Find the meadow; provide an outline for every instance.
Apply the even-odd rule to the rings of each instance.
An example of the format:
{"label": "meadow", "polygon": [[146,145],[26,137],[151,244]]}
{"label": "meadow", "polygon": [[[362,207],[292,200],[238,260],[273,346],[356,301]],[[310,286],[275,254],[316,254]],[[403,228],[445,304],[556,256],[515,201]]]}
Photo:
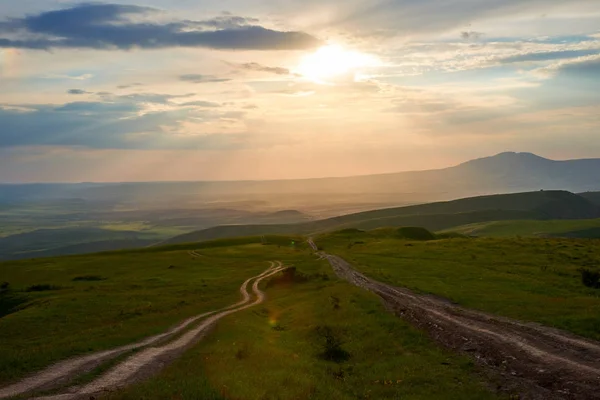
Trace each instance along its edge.
{"label": "meadow", "polygon": [[600,237],[600,219],[585,219],[581,220],[548,220],[544,221],[534,220],[493,221],[470,224],[451,228],[441,232],[456,232],[470,236],[507,237],[523,236],[532,237],[559,237],[582,238],[596,238]]}
{"label": "meadow", "polygon": [[[425,335],[388,313],[376,297],[336,278],[326,262],[316,259],[300,237],[258,237],[128,251],[4,263],[0,264],[1,279],[9,282],[10,291],[2,294],[20,298],[21,303],[4,309],[5,314],[0,320],[0,383],[5,384],[67,357],[125,344],[163,331],[184,318],[234,303],[239,299],[239,285],[247,278],[263,271],[271,260],[280,260],[295,270],[272,279],[263,285],[268,297],[265,303],[223,319],[206,338],[154,378],[108,396],[112,399],[206,399],[233,398],[256,399],[292,399],[308,397],[317,399],[396,398],[425,399],[498,399],[484,383],[484,378],[469,360],[436,347]],[[91,379],[98,371],[82,379]],[[200,256],[190,256],[192,249]]]}
{"label": "meadow", "polygon": [[357,269],[370,277],[384,282],[443,297],[462,306],[516,319],[536,322],[570,331],[577,334],[595,339],[600,339],[600,290],[583,285],[581,268],[594,272],[600,270],[600,240],[544,238],[464,238],[447,235],[449,239],[419,241],[400,238],[392,229],[367,232],[348,230],[315,238],[316,243],[326,251],[343,257]]}

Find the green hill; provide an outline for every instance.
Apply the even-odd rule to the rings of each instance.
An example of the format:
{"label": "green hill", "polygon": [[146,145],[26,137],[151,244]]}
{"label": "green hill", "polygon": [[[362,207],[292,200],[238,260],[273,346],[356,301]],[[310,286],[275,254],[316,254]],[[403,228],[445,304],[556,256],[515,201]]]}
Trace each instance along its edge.
{"label": "green hill", "polygon": [[[423,333],[386,311],[378,298],[337,278],[327,263],[314,257],[304,241],[293,247],[281,245],[297,238],[290,237],[267,237],[269,245],[262,244],[260,236],[209,242],[199,244],[0,263],[0,277],[10,283],[8,291],[0,291],[0,332],[0,388],[57,362],[78,355],[84,355],[132,343],[166,331],[187,318],[240,302],[240,286],[247,278],[258,275],[268,267],[270,260],[279,260],[295,269],[261,284],[268,297],[263,304],[224,318],[200,341],[192,346],[178,359],[150,379],[102,396],[111,399],[274,399],[327,399],[350,400],[363,393],[362,398],[385,399],[405,397],[439,400],[499,400],[503,398],[490,392],[467,358],[439,348]],[[332,341],[349,358],[333,363],[323,355]],[[88,382],[111,366],[109,362],[78,378],[77,384]],[[373,382],[393,379],[404,384],[384,385]],[[435,376],[435,385],[423,385],[431,376]],[[192,248],[199,256],[189,255]],[[201,322],[195,322],[184,334]]]}
{"label": "green hill", "polygon": [[588,220],[559,220],[537,221],[532,220],[498,221],[485,222],[465,225],[452,228],[441,232],[455,232],[470,236],[505,237],[519,236],[532,237],[600,238],[600,219],[592,219]]}
{"label": "green hill", "polygon": [[42,229],[0,238],[0,260],[4,260],[62,255],[94,252],[146,246],[156,242],[156,234],[121,230],[114,230],[86,227],[80,228]]}
{"label": "green hill", "polygon": [[175,237],[164,242],[164,244],[194,242],[226,237],[269,234],[311,234],[346,228],[371,229],[393,226],[420,226],[430,230],[437,231],[468,224],[491,221],[512,220],[586,219],[600,217],[600,207],[578,195],[564,191],[540,191],[534,192],[476,197],[456,200],[404,207],[375,210],[304,223],[296,224],[261,225],[232,225],[220,226],[193,232]]}
{"label": "green hill", "polygon": [[579,195],[589,201],[599,206],[600,206],[600,192],[587,192],[579,194]]}

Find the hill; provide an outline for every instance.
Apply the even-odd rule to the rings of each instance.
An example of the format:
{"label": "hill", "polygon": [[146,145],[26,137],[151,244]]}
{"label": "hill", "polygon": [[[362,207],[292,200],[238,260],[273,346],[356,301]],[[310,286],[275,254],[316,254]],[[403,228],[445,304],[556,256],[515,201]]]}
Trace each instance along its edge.
{"label": "hill", "polygon": [[580,196],[586,199],[591,202],[600,206],[600,192],[584,192],[586,193],[581,193]]}
{"label": "hill", "polygon": [[[350,285],[336,267],[319,258],[297,237],[251,237],[78,256],[0,262],[0,313],[0,397],[6,397],[7,389],[24,378],[42,392],[24,393],[17,398],[63,395],[68,398],[82,387],[97,387],[84,398],[103,396],[113,399],[204,399],[259,398],[368,399],[494,400],[526,397],[531,385],[542,385],[544,397],[551,390],[558,394],[557,380],[539,374],[540,364],[529,365],[531,358],[558,370],[558,377],[572,376],[553,360],[568,352],[573,364],[586,365],[598,345],[546,327],[559,328],[592,339],[599,339],[600,301],[597,288],[585,285],[580,271],[598,264],[597,241],[556,239],[436,239],[422,228],[365,230],[346,229],[314,238],[333,257],[342,256],[368,277],[397,286],[391,296],[411,296],[394,307],[360,288]],[[467,320],[488,329],[450,330],[446,321]],[[31,379],[47,367],[58,373],[53,381]],[[529,352],[538,350],[553,357],[520,357],[526,337]],[[538,378],[526,382],[515,372],[513,360],[525,360],[519,370]],[[409,325],[415,315],[429,316],[438,322],[427,325]],[[414,304],[427,303],[435,312],[412,313]],[[276,263],[278,259],[286,269],[264,277]],[[124,383],[123,387],[97,385],[97,380]],[[243,287],[253,291],[252,296],[239,303]],[[552,342],[536,336],[537,332],[551,332]],[[497,363],[481,356],[489,348]],[[73,356],[80,367],[85,359],[91,366],[72,368]],[[508,338],[501,348],[493,337]],[[454,339],[454,347],[445,345],[444,338]],[[428,335],[423,329],[437,329],[437,335]],[[498,371],[508,377],[506,381],[496,379]],[[579,375],[584,382],[591,378],[585,373]],[[73,378],[74,387],[63,384]],[[521,322],[511,324],[504,316]],[[528,320],[543,325],[528,325]]]}
{"label": "hill", "polygon": [[[303,242],[294,247],[275,245],[297,239],[292,237],[268,237],[270,245],[261,244],[261,237],[204,243],[200,246],[182,246],[0,263],[0,277],[10,283],[8,291],[0,288],[0,355],[0,398],[6,386],[58,362],[82,355],[87,357],[102,354],[105,359],[90,370],[63,368],[63,372],[78,374],[75,385],[86,385],[132,357],[170,349],[169,356],[151,364],[152,355],[133,368],[145,367],[141,381],[126,388],[84,396],[116,399],[256,399],[261,398],[301,399],[305,398],[350,400],[365,392],[365,398],[387,399],[402,397],[453,400],[498,400],[502,399],[486,388],[465,356],[451,354],[439,348],[424,334],[388,312],[377,298],[336,278],[328,265],[315,258]],[[173,344],[186,339],[207,320],[193,317],[241,302],[240,284],[268,269],[271,260],[281,260],[293,269],[264,280],[259,288],[267,294],[263,303],[220,320],[192,345],[177,353]],[[62,376],[53,383],[58,392],[44,386],[41,394],[55,395],[68,390]],[[376,380],[393,379],[409,383],[401,385],[373,384]],[[137,346],[126,351],[105,352],[125,345]],[[420,384],[434,375],[435,386]],[[18,398],[38,397],[32,393]]]}
{"label": "hill", "polygon": [[589,220],[566,220],[530,221],[525,220],[507,221],[495,221],[470,224],[451,228],[445,232],[454,232],[470,236],[501,237],[512,237],[516,236],[531,237],[548,237],[581,238],[596,239],[600,238],[600,219],[593,219]]}
{"label": "hill", "polygon": [[261,225],[234,225],[220,226],[193,232],[175,237],[164,242],[165,244],[190,242],[245,235],[278,234],[310,234],[338,229],[349,228],[372,229],[391,226],[419,226],[435,231],[472,223],[490,221],[523,219],[528,220],[567,219],[587,219],[600,217],[600,208],[582,197],[566,191],[540,191],[526,193],[486,196],[412,206],[369,211],[299,224]]}
{"label": "hill", "polygon": [[144,246],[157,241],[155,235],[132,231],[100,229],[96,228],[65,228],[63,229],[40,229],[29,232],[7,236],[0,239],[0,260],[4,260],[74,254],[121,249]]}

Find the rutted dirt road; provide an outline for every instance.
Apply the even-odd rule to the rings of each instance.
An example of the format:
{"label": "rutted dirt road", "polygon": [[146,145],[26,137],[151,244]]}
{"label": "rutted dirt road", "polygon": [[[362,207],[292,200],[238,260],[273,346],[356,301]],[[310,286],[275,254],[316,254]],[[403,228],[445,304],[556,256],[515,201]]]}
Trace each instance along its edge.
{"label": "rutted dirt road", "polygon": [[[426,331],[437,341],[446,347],[468,354],[479,364],[489,368],[498,390],[519,393],[521,399],[575,399],[579,400],[600,399],[600,343],[585,339],[551,328],[532,323],[524,323],[459,307],[443,299],[425,295],[418,295],[411,291],[375,281],[354,270],[351,265],[341,258],[320,252],[320,256],[327,259],[337,275],[355,285],[379,295],[391,311]],[[310,246],[318,253],[318,247],[309,239]]]}
{"label": "rutted dirt road", "polygon": [[[159,370],[169,361],[175,358],[196,342],[220,319],[227,315],[240,311],[258,304],[264,301],[264,294],[258,287],[260,281],[286,269],[281,262],[271,262],[269,268],[259,275],[248,279],[243,283],[240,289],[243,299],[239,302],[230,306],[193,317],[186,320],[164,333],[150,337],[136,343],[63,361],[53,365],[17,383],[0,389],[0,399],[31,392],[53,388],[69,382],[74,378],[92,370],[100,365],[129,351],[147,347],[147,348],[133,355],[117,365],[90,383],[83,386],[70,388],[67,393],[53,396],[40,397],[40,399],[67,399],[90,398],[90,395],[119,388],[136,381]],[[157,347],[149,347],[150,345],[164,342],[183,331],[195,322],[214,313],[198,326],[186,332],[176,339]],[[257,298],[254,302],[250,303],[251,297],[246,287],[254,279],[252,289]]]}

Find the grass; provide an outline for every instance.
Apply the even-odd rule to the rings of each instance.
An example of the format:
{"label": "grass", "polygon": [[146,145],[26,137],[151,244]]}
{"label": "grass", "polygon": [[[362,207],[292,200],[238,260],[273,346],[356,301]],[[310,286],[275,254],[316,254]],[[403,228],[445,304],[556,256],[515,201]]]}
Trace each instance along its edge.
{"label": "grass", "polygon": [[600,238],[600,219],[593,219],[589,220],[559,220],[541,221],[527,220],[505,221],[495,221],[472,224],[451,228],[447,230],[473,236],[503,237],[526,236],[530,237],[541,236],[559,236],[589,238]]}
{"label": "grass", "polygon": [[380,281],[410,288],[423,293],[430,293],[447,298],[463,306],[526,321],[533,321],[567,330],[591,338],[600,339],[600,290],[583,286],[580,269],[600,270],[599,241],[567,239],[517,238],[486,238],[468,239],[456,238],[423,242],[403,240],[365,232],[352,235],[325,235],[316,239],[316,243],[328,252],[342,256],[365,274]]}
{"label": "grass", "polygon": [[[161,332],[187,317],[228,305],[239,300],[239,286],[247,278],[268,268],[267,260],[281,257],[296,250],[283,246],[261,246],[259,238],[244,239],[244,246],[228,246],[231,241],[202,244],[202,258],[191,257],[186,248],[152,249],[0,263],[0,276],[10,284],[10,292],[1,294],[0,309],[4,315],[0,321],[0,384],[12,381],[59,360],[77,355],[130,343],[141,338]],[[92,281],[90,277],[100,277],[104,280]]]}
{"label": "grass", "polygon": [[[231,304],[239,299],[238,288],[242,281],[266,268],[266,260],[280,260],[296,269],[263,283],[268,299],[262,305],[225,317],[208,336],[154,378],[109,395],[107,399],[299,399],[501,399],[489,391],[469,360],[438,348],[423,334],[387,312],[377,297],[336,278],[326,262],[315,258],[301,238],[269,236],[261,242],[261,238],[241,238],[205,243],[0,264],[0,270],[10,283],[11,291],[28,297],[24,306],[0,319],[0,382],[12,381],[56,361],[73,355],[124,344],[161,331],[185,317]],[[25,293],[24,288],[41,283],[62,287],[56,291]],[[77,381],[81,383],[98,375],[98,369]],[[189,249],[195,249],[202,257],[190,257]]]}
{"label": "grass", "polygon": [[142,399],[369,399],[500,399],[485,387],[470,361],[437,348],[426,336],[385,311],[377,297],[336,278],[327,263],[315,260],[307,251],[282,260],[295,266],[300,279],[274,279],[272,284],[265,283],[268,300],[264,304],[224,318],[206,338],[154,378],[107,397],[111,400]]}

